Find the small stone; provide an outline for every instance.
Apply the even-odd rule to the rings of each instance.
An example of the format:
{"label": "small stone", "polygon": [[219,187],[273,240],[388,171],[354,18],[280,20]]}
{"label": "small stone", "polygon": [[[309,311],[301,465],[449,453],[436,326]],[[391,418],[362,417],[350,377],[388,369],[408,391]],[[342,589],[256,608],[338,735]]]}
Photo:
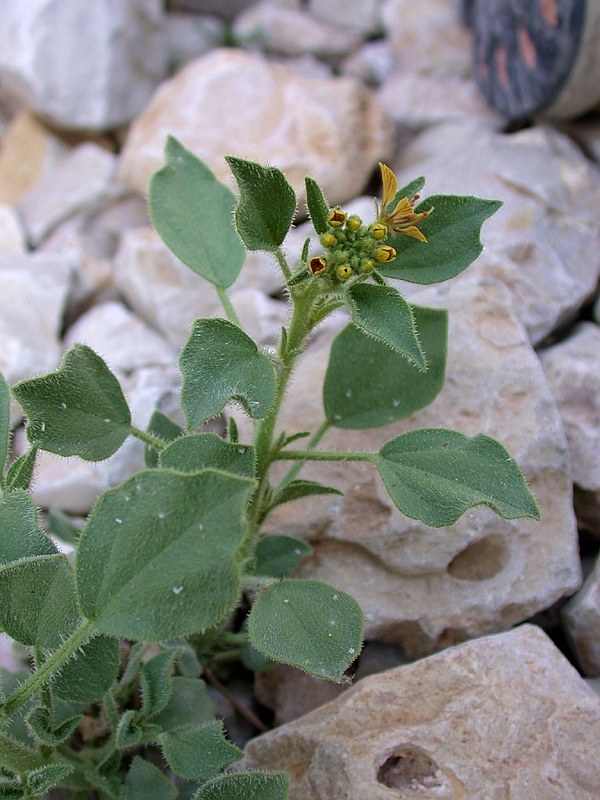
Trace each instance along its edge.
{"label": "small stone", "polygon": [[317,19],[339,28],[352,30],[364,37],[370,37],[381,30],[381,19],[380,15],[382,0],[309,0],[308,8],[311,14]]}
{"label": "small stone", "polygon": [[78,146],[21,198],[18,207],[29,235],[30,242],[36,246],[60,223],[82,210],[93,211],[113,198],[119,190],[111,184],[116,170],[116,156],[95,144],[90,142]]}
{"label": "small stone", "polygon": [[319,182],[331,204],[343,202],[359,194],[379,160],[385,160],[393,148],[393,127],[371,92],[352,78],[308,79],[241,50],[218,49],[191,63],[171,80],[163,84],[131,128],[121,158],[119,175],[125,184],[142,195],[146,195],[149,180],[153,173],[164,165],[164,149],[167,135],[172,134],[209,165],[219,179],[231,184],[232,178],[223,155],[233,153],[254,161],[276,165],[282,170],[299,195],[303,196],[305,175],[311,175]]}
{"label": "small stone", "polygon": [[600,677],[600,557],[598,557],[593,571],[586,580],[582,588],[565,604],[561,610],[563,625],[571,647],[584,674],[590,677]]}
{"label": "small stone", "polygon": [[[257,289],[249,287],[241,290],[231,292],[230,299],[236,313],[245,332],[254,339],[257,343],[265,345],[276,345],[281,335],[281,329],[289,320],[289,309],[285,302],[273,300]],[[224,312],[220,310],[217,316],[224,316]]]}
{"label": "small stone", "polygon": [[0,254],[22,254],[26,252],[24,232],[17,214],[11,205],[0,205]]}
{"label": "small stone", "polygon": [[564,423],[571,459],[574,483],[582,492],[580,498],[584,504],[582,522],[600,537],[600,326],[593,323],[579,323],[566,340],[539,353],[550,389],[556,401]]}
{"label": "small stone", "polygon": [[338,697],[344,690],[342,686],[313,676],[286,665],[280,664],[265,672],[256,672],[254,685],[256,697],[260,703],[274,712],[274,725],[281,725],[291,721]]}
{"label": "small stone", "polygon": [[167,0],[167,6],[168,10],[177,12],[177,11],[195,14],[213,14],[230,21],[245,9],[254,4],[257,0]]}
{"label": "small stone", "polygon": [[171,71],[177,70],[191,60],[205,54],[215,47],[223,44],[226,34],[224,21],[215,16],[177,13],[166,14],[164,28],[167,41],[168,59]]}
{"label": "small stone", "polygon": [[[82,5],[81,0],[5,0],[3,7],[3,23],[0,29],[0,77],[7,88],[39,114],[62,128],[103,130],[129,122],[142,108],[156,86],[166,73],[167,51],[162,24],[164,14],[161,0],[136,0],[116,4],[110,0],[96,0]],[[71,31],[74,35],[66,37],[59,35],[59,31]]]}
{"label": "small stone", "polygon": [[[358,79],[370,86],[380,86],[395,71],[395,63],[393,53],[387,40],[377,40],[364,44],[354,53],[344,60],[341,66],[341,74]],[[396,109],[390,115],[393,120],[396,113]]]}
{"label": "small stone", "polygon": [[526,624],[516,630],[464,644],[409,665],[367,678],[333,702],[299,719],[252,740],[246,745],[244,769],[287,770],[293,783],[288,800],[338,800],[343,797],[376,800],[426,798],[473,800],[509,798],[516,800],[598,800],[600,769],[597,753],[600,746],[600,700],[540,629]]}
{"label": "small stone", "polygon": [[16,673],[25,669],[27,665],[17,657],[14,647],[14,642],[5,633],[0,633],[0,668],[12,673]]}

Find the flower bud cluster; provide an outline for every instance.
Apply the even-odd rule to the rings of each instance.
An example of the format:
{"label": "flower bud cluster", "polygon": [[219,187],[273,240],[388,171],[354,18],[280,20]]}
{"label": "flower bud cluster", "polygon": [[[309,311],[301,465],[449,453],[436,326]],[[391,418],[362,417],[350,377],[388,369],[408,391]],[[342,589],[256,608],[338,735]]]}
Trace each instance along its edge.
{"label": "flower bud cluster", "polygon": [[387,225],[377,222],[367,225],[356,215],[349,215],[337,206],[328,213],[328,230],[320,235],[320,241],[326,252],[310,259],[307,266],[310,273],[314,276],[326,275],[334,283],[344,282],[354,275],[361,275],[372,271],[377,263],[388,263],[396,258],[396,250],[391,246],[383,243],[388,233]]}

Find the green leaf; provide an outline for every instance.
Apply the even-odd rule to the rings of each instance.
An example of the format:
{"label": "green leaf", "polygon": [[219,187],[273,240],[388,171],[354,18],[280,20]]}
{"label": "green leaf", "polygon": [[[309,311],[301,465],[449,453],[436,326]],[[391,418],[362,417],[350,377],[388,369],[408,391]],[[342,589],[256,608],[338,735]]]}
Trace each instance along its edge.
{"label": "green leaf", "polygon": [[36,557],[0,568],[0,628],[16,641],[25,645],[51,649],[59,647],[76,626],[79,620],[72,571],[64,555],[56,554]]}
{"label": "green leaf", "polygon": [[171,693],[172,685],[171,675],[174,663],[178,657],[180,651],[175,647],[157,654],[143,666],[141,672],[141,681],[143,710],[145,717],[151,717],[164,709],[168,702]]}
{"label": "green leaf", "polygon": [[7,490],[9,492],[20,489],[25,490],[29,489],[33,474],[38,450],[38,445],[34,444],[30,449],[11,463],[7,472],[5,481]]}
{"label": "green leaf", "polygon": [[117,640],[104,636],[97,636],[82,646],[76,653],[62,668],[60,674],[55,677],[52,686],[54,694],[61,699],[86,704],[101,700],[114,682],[117,676],[120,663],[120,654]]}
{"label": "green leaf", "polygon": [[126,778],[124,800],[174,800],[178,795],[177,789],[158,768],[140,756],[136,756],[133,760]]}
{"label": "green leaf", "polygon": [[235,555],[244,535],[242,516],[253,481],[210,469],[190,476],[162,469],[143,471],[133,476],[117,488],[107,491],[98,501],[81,536],[77,557],[77,584],[82,611],[101,633],[135,640],[152,641],[193,634],[219,623],[236,603],[239,585],[239,575]]}
{"label": "green leaf", "polygon": [[373,459],[395,505],[407,516],[434,527],[448,526],[457,521],[463,513],[474,506],[486,504],[506,520],[527,517],[539,519],[539,510],[518,466],[502,445],[493,439],[481,434],[471,438],[457,432],[443,429],[424,429],[406,433],[388,442]]}
{"label": "green leaf", "polygon": [[30,442],[39,444],[42,449],[64,456],[78,455],[85,460],[99,461],[107,458],[118,450],[130,432],[130,413],[117,378],[112,374],[103,360],[90,347],[76,343],[65,355],[59,370],[42,377],[24,381],[13,387],[13,394],[25,411],[30,420],[27,432]]}
{"label": "green leaf", "polygon": [[53,542],[38,526],[36,508],[29,495],[22,491],[16,491],[4,495],[0,500],[0,567],[29,557],[57,554],[57,549]]}
{"label": "green leaf", "polygon": [[[155,410],[150,419],[147,430],[152,435],[160,439],[167,444],[184,435],[182,428],[160,411]],[[158,466],[159,460],[159,451],[152,446],[146,445],[144,453],[145,465],[150,468]]]}
{"label": "green leaf", "polygon": [[235,196],[225,185],[219,182],[209,168],[172,136],[168,136],[165,148],[166,165],[152,176],[149,186],[149,196],[148,200],[150,215],[154,227],[164,242],[175,255],[195,272],[218,287],[226,288],[234,283],[244,262],[245,252],[236,234],[232,221],[232,216],[235,205]]}
{"label": "green leaf", "polygon": [[106,796],[111,800],[121,800],[123,793],[121,780],[116,775],[106,776],[92,770],[85,770],[85,779],[96,789],[102,793],[103,800]]}
{"label": "green leaf", "polygon": [[299,479],[291,482],[275,493],[272,499],[269,510],[277,506],[299,499],[310,496],[321,495],[342,495],[342,492],[332,487],[310,480]]}
{"label": "green leaf", "polygon": [[10,771],[19,774],[39,768],[43,763],[43,758],[39,753],[13,738],[5,733],[0,731],[0,765]]}
{"label": "green leaf", "polygon": [[418,335],[429,366],[426,372],[420,372],[402,356],[383,344],[363,334],[352,325],[348,325],[334,340],[323,388],[325,414],[330,424],[343,429],[361,429],[382,426],[405,418],[431,403],[441,390],[444,383],[447,348],[447,311],[413,306]]}
{"label": "green leaf", "polygon": [[48,525],[50,533],[61,541],[73,545],[77,544],[81,531],[81,529],[74,524],[70,516],[57,507],[52,507],[49,512],[48,519]]}
{"label": "green leaf", "polygon": [[195,473],[207,468],[213,468],[244,477],[254,478],[254,470],[255,452],[252,446],[230,443],[213,433],[204,433],[185,436],[177,440],[167,447],[160,455],[160,466],[170,468],[185,473]]}
{"label": "green leaf", "polygon": [[28,715],[26,721],[28,726],[35,737],[44,745],[52,747],[56,746],[68,740],[72,735],[79,724],[84,719],[82,714],[71,716],[58,725],[54,726],[49,710],[43,707],[36,707]]}
{"label": "green leaf", "polygon": [[412,308],[397,290],[390,286],[361,283],[350,287],[347,294],[353,324],[367,335],[373,337],[397,352],[407,357],[423,372],[427,366],[426,358],[419,343]]}
{"label": "green leaf", "polygon": [[306,198],[307,208],[314,228],[317,234],[322,234],[328,231],[328,222],[329,206],[320,186],[317,181],[310,177],[305,177]]}
{"label": "green leaf", "polygon": [[206,684],[200,679],[175,676],[172,680],[172,690],[167,706],[152,720],[166,731],[170,731],[192,723],[196,724],[210,720],[214,717],[215,705],[206,692]]}
{"label": "green leaf", "polygon": [[24,790],[21,784],[16,782],[11,781],[11,782],[0,783],[0,800],[19,800],[24,797]]}
{"label": "green leaf", "polygon": [[2,475],[9,449],[10,433],[10,392],[7,384],[2,374],[0,372],[0,476]]}
{"label": "green leaf", "polygon": [[123,751],[137,746],[141,743],[143,735],[140,716],[137,711],[130,709],[121,714],[115,735],[115,742],[117,749]]}
{"label": "green leaf", "polygon": [[63,781],[74,771],[74,766],[67,764],[46,764],[34,771],[29,773],[26,777],[26,785],[29,791],[33,794],[42,794]]}
{"label": "green leaf", "polygon": [[255,342],[237,326],[225,319],[197,319],[180,356],[180,366],[183,376],[181,403],[190,429],[194,429],[201,423],[219,413],[230,400],[237,400],[251,417],[262,419],[267,415],[273,404],[276,388],[274,368],[268,356],[260,352]]}
{"label": "green leaf", "polygon": [[306,542],[293,537],[282,535],[269,535],[260,539],[255,550],[256,565],[254,572],[258,575],[279,578],[286,576],[296,568],[302,559],[312,554],[313,550]]}
{"label": "green leaf", "polygon": [[215,775],[218,771],[243,757],[243,751],[225,739],[222,720],[214,720],[200,725],[187,725],[165,733],[161,737],[164,756],[172,769],[178,775],[188,779],[207,780]]}
{"label": "green leaf", "polygon": [[243,242],[250,251],[259,250],[271,251],[277,249],[282,243],[290,228],[296,208],[296,197],[293,189],[279,169],[265,166],[231,156],[225,156],[238,184],[240,191],[240,197],[235,214],[236,227]]}
{"label": "green leaf", "polygon": [[397,190],[394,198],[390,204],[388,204],[387,208],[390,212],[394,209],[398,202],[404,198],[408,198],[410,202],[413,198],[413,197],[421,192],[425,184],[425,178],[422,176],[415,179],[403,187]]}
{"label": "green leaf", "polygon": [[250,640],[254,647],[272,659],[295,666],[315,676],[339,682],[345,670],[357,657],[362,645],[363,616],[360,607],[352,597],[332,587],[316,581],[287,579],[265,588],[259,593],[249,616],[248,629]]}
{"label": "green leaf", "polygon": [[434,212],[419,224],[419,228],[427,239],[427,244],[399,232],[385,241],[396,249],[397,255],[393,261],[380,266],[380,272],[387,277],[400,279],[419,284],[430,284],[445,281],[459,274],[471,264],[481,253],[483,246],[480,239],[481,225],[503,204],[499,201],[488,200],[472,197],[437,195],[428,198],[415,209],[417,213],[434,208]]}
{"label": "green leaf", "polygon": [[289,776],[283,772],[275,772],[271,773],[256,771],[238,773],[220,776],[204,784],[196,796],[195,800],[286,800],[290,785]]}

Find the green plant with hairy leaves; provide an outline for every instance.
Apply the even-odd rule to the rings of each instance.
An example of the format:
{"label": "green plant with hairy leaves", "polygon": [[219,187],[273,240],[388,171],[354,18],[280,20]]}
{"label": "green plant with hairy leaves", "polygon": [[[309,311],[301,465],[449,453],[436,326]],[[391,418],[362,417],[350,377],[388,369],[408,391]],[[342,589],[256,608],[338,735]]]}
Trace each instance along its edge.
{"label": "green plant with hairy leaves", "polygon": [[[499,443],[483,434],[471,438],[443,428],[412,431],[393,438],[377,452],[329,452],[317,447],[327,428],[357,429],[383,426],[403,419],[431,402],[443,386],[446,356],[447,312],[412,306],[385,278],[399,278],[425,284],[450,278],[465,269],[481,252],[480,227],[500,204],[471,197],[434,197],[416,205],[423,178],[399,190],[392,172],[382,165],[384,197],[371,224],[328,204],[316,181],[306,179],[307,206],[321,245],[311,254],[308,240],[294,269],[281,248],[296,211],[296,196],[281,171],[232,157],[227,159],[240,190],[239,199],[174,138],[168,138],[165,165],[151,180],[149,203],[154,227],[175,255],[216,288],[227,318],[197,319],[181,354],[181,406],[187,421],[186,431],[157,410],[145,431],[136,427],[117,379],[98,355],[80,343],[70,348],[57,372],[16,384],[11,392],[26,414],[29,450],[7,466],[9,443],[9,388],[0,378],[0,627],[30,654],[21,674],[0,673],[0,798],[32,798],[60,786],[74,800],[94,797],[129,800],[285,800],[289,780],[283,772],[226,771],[243,753],[227,740],[203,682],[221,662],[240,659],[253,670],[281,661],[322,678],[340,682],[362,647],[362,614],[349,595],[320,582],[288,577],[312,548],[295,537],[262,534],[263,523],[275,507],[311,495],[339,494],[338,489],[296,476],[311,461],[365,461],[377,470],[394,503],[404,514],[432,526],[449,526],[474,505],[486,504],[505,518],[538,517],[538,509],[516,463]],[[145,443],[147,468],[101,495],[81,531],[58,509],[49,514],[49,532],[75,546],[74,559],[64,557],[41,526],[28,490],[38,450],[95,461],[111,457],[131,435]],[[275,353],[264,350],[242,329],[226,292],[242,269],[246,249],[272,252],[288,289],[290,316]],[[311,433],[279,430],[278,420],[290,378],[314,327],[343,305],[351,320],[334,340],[323,390],[324,421]],[[197,429],[232,403],[254,422],[253,441],[242,441],[231,415],[226,438]],[[289,471],[277,482],[271,468],[280,461],[290,461]],[[301,450],[292,446],[309,435]]]}

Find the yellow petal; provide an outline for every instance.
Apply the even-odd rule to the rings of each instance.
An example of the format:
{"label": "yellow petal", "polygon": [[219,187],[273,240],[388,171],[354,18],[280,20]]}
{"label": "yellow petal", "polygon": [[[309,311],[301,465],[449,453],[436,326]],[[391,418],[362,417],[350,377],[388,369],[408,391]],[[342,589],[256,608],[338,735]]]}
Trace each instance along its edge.
{"label": "yellow petal", "polygon": [[410,236],[419,240],[419,241],[427,243],[427,240],[423,233],[415,226],[410,226],[410,227],[399,230],[400,233]]}
{"label": "yellow petal", "polygon": [[406,216],[407,215],[413,216],[414,212],[413,208],[408,198],[404,197],[399,201],[394,209],[389,216],[392,217]]}
{"label": "yellow petal", "polygon": [[383,163],[379,162],[382,178],[383,187],[382,198],[382,212],[385,212],[386,207],[394,200],[398,187],[397,179],[392,170]]}

